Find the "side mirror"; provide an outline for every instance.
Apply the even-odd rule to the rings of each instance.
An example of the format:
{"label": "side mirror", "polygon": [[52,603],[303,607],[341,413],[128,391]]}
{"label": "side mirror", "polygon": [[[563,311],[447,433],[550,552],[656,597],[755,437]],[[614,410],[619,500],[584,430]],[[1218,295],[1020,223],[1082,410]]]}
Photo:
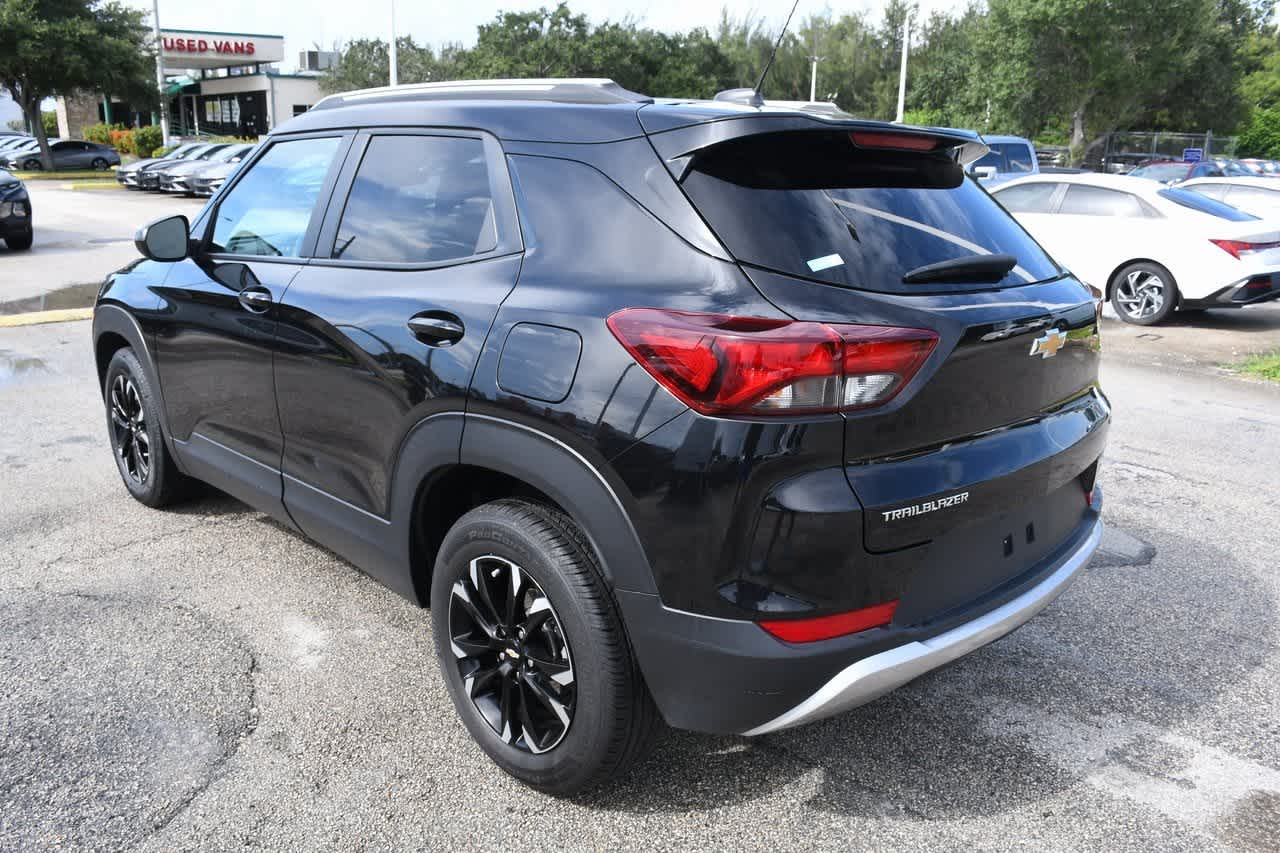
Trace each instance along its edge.
{"label": "side mirror", "polygon": [[973,168],[972,173],[977,180],[988,180],[996,177],[998,173],[997,168],[992,166],[978,166]]}
{"label": "side mirror", "polygon": [[139,228],[135,234],[135,246],[143,257],[156,261],[177,261],[185,259],[189,254],[189,223],[185,216],[177,215],[159,219]]}

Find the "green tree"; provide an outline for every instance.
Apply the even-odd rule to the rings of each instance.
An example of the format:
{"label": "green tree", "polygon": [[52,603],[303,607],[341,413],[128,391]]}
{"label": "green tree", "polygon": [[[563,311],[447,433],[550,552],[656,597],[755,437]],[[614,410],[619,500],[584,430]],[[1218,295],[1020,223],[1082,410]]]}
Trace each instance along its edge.
{"label": "green tree", "polygon": [[144,104],[155,99],[152,78],[154,56],[142,13],[112,0],[0,0],[0,84],[8,91],[34,129],[45,169],[53,168],[45,126],[40,114],[40,102],[53,95],[71,95],[78,91],[111,92]]}
{"label": "green tree", "polygon": [[[977,59],[987,71],[993,121],[1032,137],[1055,123],[1065,122],[1069,130],[1073,162],[1078,162],[1110,133],[1186,96],[1191,81],[1204,78],[1204,68],[1231,60],[1231,48],[1224,46],[1220,4],[1215,0],[1049,0],[990,0],[988,18],[977,46]],[[1230,97],[1235,89],[1234,82],[1224,92],[1211,86],[1197,97]]]}
{"label": "green tree", "polygon": [[1254,112],[1251,122],[1240,136],[1238,141],[1237,154],[1241,156],[1271,159],[1280,159],[1280,106],[1267,109],[1259,109]]}
{"label": "green tree", "polygon": [[[324,73],[319,82],[325,92],[342,92],[389,85],[389,43],[380,39],[358,39],[345,45],[335,66]],[[399,36],[397,40],[397,71],[398,83],[405,84],[457,78],[455,67],[460,49],[454,45],[445,45],[438,56],[429,46],[419,46],[411,36]]]}

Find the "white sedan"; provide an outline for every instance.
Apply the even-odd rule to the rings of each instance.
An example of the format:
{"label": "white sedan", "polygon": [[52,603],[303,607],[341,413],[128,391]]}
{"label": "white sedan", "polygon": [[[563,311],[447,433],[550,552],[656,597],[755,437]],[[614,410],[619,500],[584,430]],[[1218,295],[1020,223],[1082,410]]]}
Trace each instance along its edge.
{"label": "white sedan", "polygon": [[1178,187],[1196,192],[1264,219],[1280,219],[1280,179],[1269,177],[1222,177],[1218,178],[1198,178],[1181,183]]}
{"label": "white sedan", "polygon": [[1280,297],[1280,219],[1264,220],[1192,191],[1140,178],[1090,174],[1045,174],[1012,181],[993,190],[993,195],[1057,261],[1085,282],[1104,292],[1123,321],[1145,325],[1160,323],[1178,308],[1240,307]]}

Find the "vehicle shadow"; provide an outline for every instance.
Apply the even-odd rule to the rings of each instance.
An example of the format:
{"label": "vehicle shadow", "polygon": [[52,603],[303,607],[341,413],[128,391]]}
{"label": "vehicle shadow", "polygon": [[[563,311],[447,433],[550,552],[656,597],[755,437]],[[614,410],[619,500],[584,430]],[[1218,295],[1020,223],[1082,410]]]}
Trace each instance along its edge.
{"label": "vehicle shadow", "polygon": [[[1176,785],[1189,756],[1169,756],[1160,736],[1183,723],[1220,711],[1218,697],[1274,652],[1276,629],[1270,591],[1226,552],[1189,538],[1158,543],[1181,559],[1144,566],[1090,567],[1070,592],[1018,632],[869,705],[817,724],[754,739],[669,733],[637,771],[583,798],[591,807],[637,813],[683,813],[765,798],[778,787],[813,772],[817,789],[806,804],[814,810],[848,816],[884,817],[899,814],[943,819],[998,814],[1060,794],[1107,765]],[[1233,591],[1216,599],[1211,625],[1233,626],[1215,642],[1190,626],[1206,626],[1203,591],[1212,589]]]}

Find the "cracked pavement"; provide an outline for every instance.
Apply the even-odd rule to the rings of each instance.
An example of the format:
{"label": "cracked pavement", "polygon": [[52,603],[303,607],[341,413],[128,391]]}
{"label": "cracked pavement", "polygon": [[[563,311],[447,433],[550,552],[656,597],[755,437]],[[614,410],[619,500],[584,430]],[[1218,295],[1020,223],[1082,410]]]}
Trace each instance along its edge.
{"label": "cracked pavement", "polygon": [[457,722],[432,657],[428,616],[330,554],[228,498],[210,493],[174,511],[155,512],[129,500],[110,459],[85,322],[0,330],[0,542],[0,849],[418,848],[891,849],[1121,848],[1274,850],[1280,848],[1280,585],[1275,562],[1280,543],[1274,508],[1280,492],[1280,389],[1191,370],[1165,371],[1108,356],[1103,377],[1116,417],[1101,478],[1112,535],[1106,551],[1062,598],[1015,634],[862,709],[813,725],[753,740],[670,732],[634,775],[572,802],[537,795],[495,770]]}

